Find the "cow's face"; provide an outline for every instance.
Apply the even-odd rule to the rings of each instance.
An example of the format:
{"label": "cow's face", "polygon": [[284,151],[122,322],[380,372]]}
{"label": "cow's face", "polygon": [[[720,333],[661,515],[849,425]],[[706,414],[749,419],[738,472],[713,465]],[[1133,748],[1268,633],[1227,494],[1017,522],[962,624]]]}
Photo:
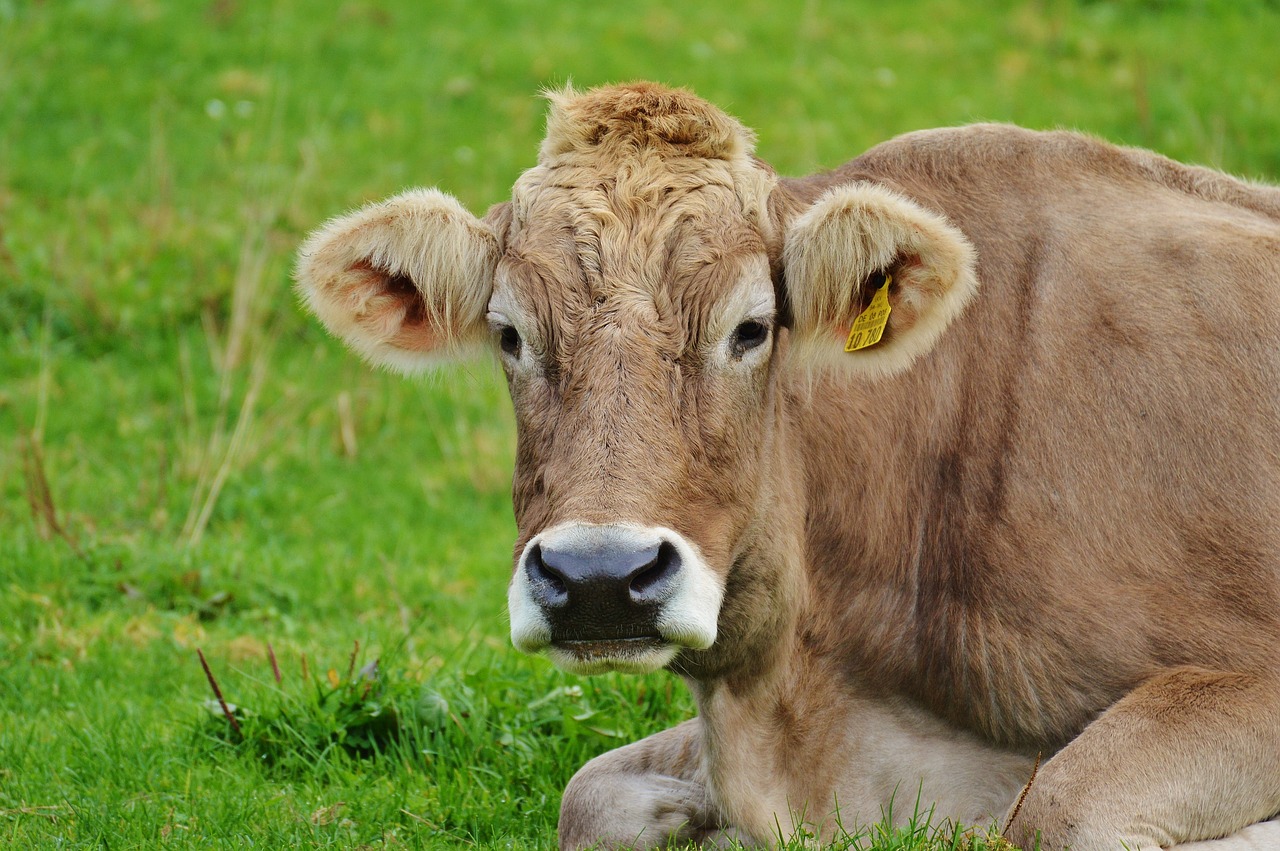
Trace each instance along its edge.
{"label": "cow's face", "polygon": [[770,469],[772,366],[778,346],[776,295],[759,219],[770,178],[762,169],[753,174],[755,210],[740,200],[727,162],[708,159],[681,171],[664,155],[645,150],[616,164],[612,156],[560,155],[525,174],[516,187],[487,317],[509,383],[519,428],[513,503],[520,532],[515,571],[509,594],[513,641],[523,650],[547,649],[561,666],[582,672],[606,668],[653,669],[668,663],[681,648],[705,649],[714,643],[725,581],[754,512],[762,474]]}
{"label": "cow's face", "polygon": [[[964,239],[937,217],[882,189],[861,185],[832,191],[798,214],[776,196],[773,174],[751,157],[751,135],[726,115],[683,92],[640,86],[556,95],[539,164],[519,179],[511,200],[478,221],[450,197],[434,191],[413,191],[330,223],[303,247],[298,275],[303,297],[326,324],[371,360],[408,370],[428,364],[453,342],[490,340],[507,377],[519,429],[513,496],[519,536],[509,598],[513,642],[524,651],[547,651],[561,667],[580,672],[657,669],[685,650],[707,650],[723,632],[730,575],[748,559],[768,558],[758,541],[780,492],[777,483],[784,405],[776,385],[797,358],[834,360],[865,372],[893,372],[927,348],[972,291],[971,255]],[[884,281],[893,310],[881,344],[849,355],[841,352],[852,321],[871,301],[866,281]]]}

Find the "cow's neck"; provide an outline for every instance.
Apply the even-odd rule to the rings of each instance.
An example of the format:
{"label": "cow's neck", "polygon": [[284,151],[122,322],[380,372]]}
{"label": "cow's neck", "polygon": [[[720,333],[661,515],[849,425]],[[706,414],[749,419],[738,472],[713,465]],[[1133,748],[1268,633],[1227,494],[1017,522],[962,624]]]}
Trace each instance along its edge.
{"label": "cow's neck", "polygon": [[850,828],[875,822],[891,811],[899,824],[914,816],[916,804],[935,809],[936,816],[968,823],[985,823],[1003,816],[1032,771],[1032,756],[992,745],[949,724],[915,704],[850,679],[830,653],[810,641],[801,627],[790,631],[769,664],[752,677],[691,682],[702,724],[702,769],[710,796],[724,821],[763,843],[802,830],[830,840],[842,825]]}
{"label": "cow's neck", "polygon": [[782,647],[788,652],[759,679],[718,680],[691,684],[702,722],[704,770],[712,799],[727,822],[762,841],[780,829],[790,832],[800,820],[792,816],[808,804],[824,809],[836,786],[836,773],[847,755],[832,758],[843,750],[847,706],[831,690],[836,680],[822,676],[822,662],[789,640]]}

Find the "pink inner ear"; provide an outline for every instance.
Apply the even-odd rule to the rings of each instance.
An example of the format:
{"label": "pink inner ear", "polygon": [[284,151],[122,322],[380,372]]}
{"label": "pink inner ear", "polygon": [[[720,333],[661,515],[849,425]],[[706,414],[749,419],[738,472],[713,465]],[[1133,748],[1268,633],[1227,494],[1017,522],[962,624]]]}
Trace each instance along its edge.
{"label": "pink inner ear", "polygon": [[386,277],[383,287],[386,294],[403,304],[405,312],[402,322],[404,326],[415,326],[425,324],[425,301],[417,287],[407,275],[394,275]]}
{"label": "pink inner ear", "polygon": [[384,340],[389,345],[404,350],[424,352],[439,348],[443,341],[433,330],[429,321],[424,298],[412,279],[402,274],[390,274],[365,261],[350,267],[350,273],[359,281],[348,288],[356,298],[363,292],[363,316],[361,323],[374,334],[379,327],[385,333],[394,329]]}
{"label": "pink inner ear", "polygon": [[[906,306],[902,304],[901,289],[904,285],[920,286],[918,273],[924,264],[917,253],[898,258],[885,270],[893,277],[890,286],[890,301],[896,311]],[[832,320],[829,324],[829,335],[843,346],[849,335],[851,326],[858,315],[869,305],[873,292],[873,288],[879,284],[881,272],[877,272],[869,276],[860,295],[859,303],[853,307],[853,311],[850,315]],[[909,325],[914,324],[915,316],[914,311],[910,311],[910,316],[891,315],[886,335],[887,340],[896,327],[899,331],[905,320]]]}
{"label": "pink inner ear", "polygon": [[[901,296],[901,288],[906,287],[916,290],[923,288],[930,288],[933,282],[931,278],[926,272],[923,262],[918,254],[913,254],[903,258],[896,263],[893,270],[895,281],[895,289],[899,289],[898,295]],[[891,298],[891,302],[896,306],[900,298]]]}
{"label": "pink inner ear", "polygon": [[395,275],[387,278],[384,284],[384,291],[388,296],[397,300],[401,306],[403,311],[399,329],[389,342],[398,348],[414,351],[426,352],[438,348],[443,342],[433,330],[431,324],[428,320],[425,300],[417,287],[409,277],[404,275]]}
{"label": "pink inner ear", "polygon": [[393,336],[388,342],[397,348],[411,351],[426,352],[439,349],[443,343],[439,337],[431,331],[430,326],[423,321],[416,325],[403,325],[398,333]]}

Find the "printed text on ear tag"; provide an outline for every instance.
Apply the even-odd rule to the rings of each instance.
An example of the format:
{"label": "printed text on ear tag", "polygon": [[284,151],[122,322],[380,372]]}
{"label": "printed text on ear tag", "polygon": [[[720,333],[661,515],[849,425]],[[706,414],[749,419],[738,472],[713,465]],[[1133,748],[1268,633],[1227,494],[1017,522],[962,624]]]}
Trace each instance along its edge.
{"label": "printed text on ear tag", "polygon": [[888,300],[888,292],[892,277],[887,272],[883,283],[876,291],[868,306],[854,320],[844,347],[844,352],[854,352],[876,344],[881,340],[891,311],[891,306]]}

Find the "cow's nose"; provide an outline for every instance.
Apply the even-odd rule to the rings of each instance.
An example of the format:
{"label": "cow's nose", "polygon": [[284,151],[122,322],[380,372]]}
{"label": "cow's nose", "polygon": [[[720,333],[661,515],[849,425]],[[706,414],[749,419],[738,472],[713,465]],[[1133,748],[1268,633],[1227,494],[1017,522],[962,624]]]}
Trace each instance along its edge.
{"label": "cow's nose", "polygon": [[605,535],[580,543],[561,543],[555,546],[534,545],[527,554],[525,566],[534,598],[550,619],[554,637],[561,640],[605,640],[656,636],[656,617],[661,604],[668,598],[681,567],[680,553],[672,543],[664,541],[638,547],[622,533],[615,536]]}

